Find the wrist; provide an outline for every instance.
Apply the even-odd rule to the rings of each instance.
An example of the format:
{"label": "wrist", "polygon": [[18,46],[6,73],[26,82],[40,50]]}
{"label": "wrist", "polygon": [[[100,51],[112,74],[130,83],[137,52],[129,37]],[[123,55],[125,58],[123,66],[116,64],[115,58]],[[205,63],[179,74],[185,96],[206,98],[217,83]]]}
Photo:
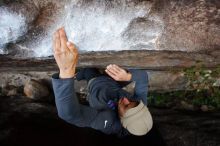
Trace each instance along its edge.
{"label": "wrist", "polygon": [[70,70],[72,71],[60,71],[59,78],[63,79],[68,78],[73,78],[75,75],[75,70]]}
{"label": "wrist", "polygon": [[129,71],[127,74],[127,79],[125,80],[130,81],[131,81],[132,77],[132,75]]}

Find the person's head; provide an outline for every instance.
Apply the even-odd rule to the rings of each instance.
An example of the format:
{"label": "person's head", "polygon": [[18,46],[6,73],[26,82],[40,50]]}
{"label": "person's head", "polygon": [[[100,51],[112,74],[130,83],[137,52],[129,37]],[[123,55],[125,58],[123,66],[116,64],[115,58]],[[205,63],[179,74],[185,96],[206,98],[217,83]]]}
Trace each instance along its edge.
{"label": "person's head", "polygon": [[121,122],[124,128],[126,128],[131,134],[140,136],[143,135],[144,135],[152,128],[153,122],[151,115],[146,105],[144,105],[142,101],[138,102],[136,101],[132,101],[125,97],[123,98],[121,98],[118,103],[118,113],[120,117]]}

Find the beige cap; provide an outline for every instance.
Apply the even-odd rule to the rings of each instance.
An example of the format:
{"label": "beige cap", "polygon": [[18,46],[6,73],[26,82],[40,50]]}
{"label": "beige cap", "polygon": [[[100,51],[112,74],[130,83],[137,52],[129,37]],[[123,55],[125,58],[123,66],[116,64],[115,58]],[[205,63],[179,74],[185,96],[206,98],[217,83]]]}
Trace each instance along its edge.
{"label": "beige cap", "polygon": [[124,128],[126,128],[131,134],[139,136],[144,135],[151,130],[153,123],[152,117],[146,105],[144,105],[142,101],[141,101],[138,106],[137,106],[126,111],[126,112],[122,118],[121,116],[121,122]]}

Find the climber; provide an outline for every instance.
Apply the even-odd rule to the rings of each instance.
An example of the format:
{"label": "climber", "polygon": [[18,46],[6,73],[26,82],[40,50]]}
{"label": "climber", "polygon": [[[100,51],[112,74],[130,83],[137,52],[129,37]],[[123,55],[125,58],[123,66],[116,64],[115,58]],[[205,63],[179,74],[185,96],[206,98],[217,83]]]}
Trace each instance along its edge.
{"label": "climber", "polygon": [[[121,137],[132,134],[139,136],[144,135],[151,130],[153,123],[151,115],[147,107],[147,89],[148,79],[146,71],[136,70],[126,70],[114,64],[108,65],[105,70],[105,73],[101,74],[96,68],[85,68],[76,73],[76,67],[78,59],[78,52],[74,44],[68,41],[64,28],[60,28],[53,34],[53,45],[54,57],[59,68],[59,73],[55,73],[52,77],[53,88],[55,96],[56,107],[57,107],[59,117],[67,122],[75,125],[79,127],[90,127],[108,134],[115,134]],[[87,80],[88,86],[88,94],[86,98],[90,106],[79,103],[74,88],[74,80]],[[135,83],[134,94],[130,93],[123,88],[131,82]]]}

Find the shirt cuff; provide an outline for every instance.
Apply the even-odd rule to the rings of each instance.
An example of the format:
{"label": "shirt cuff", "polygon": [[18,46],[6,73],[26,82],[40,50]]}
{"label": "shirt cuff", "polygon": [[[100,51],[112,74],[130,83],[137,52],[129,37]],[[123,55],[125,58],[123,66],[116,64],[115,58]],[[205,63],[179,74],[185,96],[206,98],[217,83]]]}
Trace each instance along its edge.
{"label": "shirt cuff", "polygon": [[53,79],[62,80],[66,80],[75,79],[77,77],[75,76],[71,78],[61,78],[59,77],[59,73],[54,73],[52,76]]}

